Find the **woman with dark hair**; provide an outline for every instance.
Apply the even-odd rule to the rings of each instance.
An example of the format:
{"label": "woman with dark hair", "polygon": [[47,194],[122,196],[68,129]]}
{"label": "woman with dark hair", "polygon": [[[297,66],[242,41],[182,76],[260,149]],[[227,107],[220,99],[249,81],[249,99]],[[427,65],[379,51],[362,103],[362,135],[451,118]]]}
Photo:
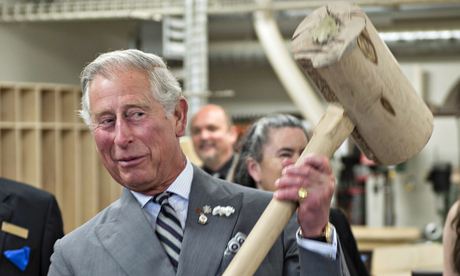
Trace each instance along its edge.
{"label": "woman with dark hair", "polygon": [[460,275],[460,240],[458,239],[460,231],[460,216],[459,201],[457,201],[450,209],[446,219],[443,235],[444,271],[443,275],[447,276],[456,275]]}
{"label": "woman with dark hair", "polygon": [[[234,182],[242,185],[269,191],[276,191],[275,181],[280,177],[283,166],[294,163],[300,156],[305,147],[308,142],[308,133],[303,122],[295,117],[290,115],[280,114],[275,114],[261,118],[251,125],[242,139],[239,145],[239,158],[235,169]],[[330,221],[334,226],[339,237],[346,261],[348,267],[351,275],[369,275],[361,259],[351,228],[344,214],[338,209],[331,208],[330,215]]]}

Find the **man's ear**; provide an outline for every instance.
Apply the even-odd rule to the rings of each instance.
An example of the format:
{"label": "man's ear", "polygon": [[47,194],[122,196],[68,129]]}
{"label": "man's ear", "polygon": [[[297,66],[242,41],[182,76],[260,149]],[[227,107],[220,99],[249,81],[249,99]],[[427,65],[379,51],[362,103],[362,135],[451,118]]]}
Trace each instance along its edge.
{"label": "man's ear", "polygon": [[248,173],[253,179],[256,183],[260,182],[261,178],[261,169],[259,163],[252,158],[250,156],[246,161],[246,165]]}
{"label": "man's ear", "polygon": [[185,135],[187,120],[188,103],[184,97],[181,97],[175,107],[174,113],[176,132],[176,137],[181,137]]}

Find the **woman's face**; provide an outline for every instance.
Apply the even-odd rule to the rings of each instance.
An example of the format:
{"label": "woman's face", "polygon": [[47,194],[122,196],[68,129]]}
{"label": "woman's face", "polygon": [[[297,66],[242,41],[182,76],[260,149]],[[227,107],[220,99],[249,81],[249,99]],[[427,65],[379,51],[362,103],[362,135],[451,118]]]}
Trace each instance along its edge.
{"label": "woman's face", "polygon": [[249,172],[257,184],[257,188],[264,190],[272,191],[276,190],[274,183],[281,176],[282,166],[282,162],[287,159],[291,160],[293,163],[297,160],[304,149],[308,141],[307,138],[302,129],[293,127],[284,127],[282,128],[277,128],[269,129],[267,142],[262,149],[262,158],[261,162],[254,161],[248,163],[249,168]]}

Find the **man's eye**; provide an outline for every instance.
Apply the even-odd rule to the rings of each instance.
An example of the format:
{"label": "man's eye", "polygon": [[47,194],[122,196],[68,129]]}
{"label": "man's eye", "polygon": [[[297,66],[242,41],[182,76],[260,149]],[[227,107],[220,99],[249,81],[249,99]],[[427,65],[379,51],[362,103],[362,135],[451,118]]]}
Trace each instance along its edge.
{"label": "man's eye", "polygon": [[113,118],[102,118],[98,123],[99,125],[104,126],[108,126],[113,124],[114,120]]}
{"label": "man's eye", "polygon": [[127,118],[132,118],[141,117],[146,114],[145,113],[144,111],[138,108],[132,108],[134,109],[130,109],[125,112],[124,115]]}
{"label": "man's eye", "polygon": [[130,118],[137,119],[143,118],[145,114],[145,112],[137,111],[138,112],[134,112],[129,115]]}
{"label": "man's eye", "polygon": [[145,115],[145,113],[143,112],[137,112],[136,111],[135,116],[140,117]]}

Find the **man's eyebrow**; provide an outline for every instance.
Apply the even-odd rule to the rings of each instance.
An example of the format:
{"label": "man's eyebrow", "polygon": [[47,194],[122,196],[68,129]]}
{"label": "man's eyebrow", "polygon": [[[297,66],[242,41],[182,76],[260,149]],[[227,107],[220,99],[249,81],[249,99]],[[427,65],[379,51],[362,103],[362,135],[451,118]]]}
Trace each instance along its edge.
{"label": "man's eyebrow", "polygon": [[[137,108],[146,109],[150,106],[148,104],[142,103],[131,103],[133,104],[128,104],[124,106],[123,105],[123,110],[125,111],[132,108]],[[109,110],[102,110],[104,111],[94,112],[93,113],[95,117],[101,116],[107,114],[111,114],[115,113]]]}
{"label": "man's eyebrow", "polygon": [[94,112],[93,115],[96,119],[97,118],[107,114],[112,114],[112,112],[105,110],[107,111]]}
{"label": "man's eyebrow", "polygon": [[149,104],[143,103],[131,103],[133,104],[128,104],[123,107],[124,111],[125,110],[133,108],[138,108],[145,109],[149,108]]}

